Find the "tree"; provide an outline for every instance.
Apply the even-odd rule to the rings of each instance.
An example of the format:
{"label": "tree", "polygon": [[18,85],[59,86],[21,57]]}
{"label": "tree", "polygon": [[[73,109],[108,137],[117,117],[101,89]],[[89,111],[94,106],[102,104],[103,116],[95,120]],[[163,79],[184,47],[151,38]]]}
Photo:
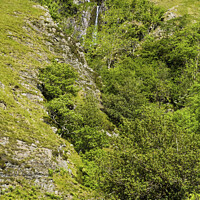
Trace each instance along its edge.
{"label": "tree", "polygon": [[75,86],[75,79],[78,77],[76,72],[72,69],[70,65],[65,64],[61,63],[57,63],[56,61],[53,61],[53,63],[45,68],[41,70],[40,77],[41,82],[42,80],[42,90],[43,94],[47,100],[51,100],[51,99],[59,97],[61,95],[63,95],[69,93],[75,95],[78,91],[79,90],[77,86]]}

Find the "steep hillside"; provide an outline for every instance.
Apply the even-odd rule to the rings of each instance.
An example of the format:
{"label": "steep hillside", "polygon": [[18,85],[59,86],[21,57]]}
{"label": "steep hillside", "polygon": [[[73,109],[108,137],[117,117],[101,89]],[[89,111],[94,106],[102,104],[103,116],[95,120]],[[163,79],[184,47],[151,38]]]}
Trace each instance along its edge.
{"label": "steep hillside", "polygon": [[72,144],[71,144],[56,134],[56,128],[49,125],[46,121],[48,114],[44,106],[45,100],[39,89],[40,82],[38,78],[39,70],[50,64],[53,58],[57,62],[67,63],[74,67],[79,73],[80,77],[77,85],[81,87],[95,90],[95,85],[91,79],[92,73],[85,62],[83,53],[76,43],[69,37],[65,36],[52,19],[47,9],[28,0],[2,0],[0,4],[1,21],[0,24],[0,106],[0,199],[89,199],[94,194],[81,185],[81,177],[79,173],[79,168],[82,164],[81,159],[75,151]]}
{"label": "steep hillside", "polygon": [[199,1],[179,0],[172,1],[126,0],[86,0],[82,1],[64,0],[2,0],[0,6],[1,19],[0,24],[0,134],[0,199],[106,199],[110,200],[161,199],[174,199],[193,200],[199,198],[200,174],[200,72],[200,30],[198,20]]}

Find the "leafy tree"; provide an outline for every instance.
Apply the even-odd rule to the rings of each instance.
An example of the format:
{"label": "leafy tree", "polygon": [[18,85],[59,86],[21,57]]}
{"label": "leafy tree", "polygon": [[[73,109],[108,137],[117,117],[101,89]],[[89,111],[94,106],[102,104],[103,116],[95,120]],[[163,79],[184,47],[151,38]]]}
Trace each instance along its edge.
{"label": "leafy tree", "polygon": [[134,71],[121,67],[117,67],[113,69],[110,69],[104,77],[105,81],[105,85],[103,89],[103,104],[105,107],[104,109],[105,111],[111,119],[113,123],[118,124],[123,122],[122,118],[129,118],[127,119],[133,118],[139,114],[139,109],[141,105],[145,103],[145,97],[141,92],[141,82],[137,79],[136,79]]}
{"label": "leafy tree", "polygon": [[41,82],[42,80],[42,90],[44,95],[47,100],[51,100],[51,99],[59,97],[61,95],[63,95],[69,93],[75,95],[79,89],[73,84],[75,84],[75,80],[77,77],[77,73],[72,69],[70,65],[58,63],[55,60],[52,64],[41,70],[40,77]]}
{"label": "leafy tree", "polygon": [[107,136],[105,132],[106,131],[100,130],[102,131],[95,129],[97,128],[92,128],[87,125],[76,131],[75,130],[75,134],[73,138],[73,141],[75,145],[75,149],[79,152],[80,151],[84,153],[87,151],[89,151],[92,149],[96,149],[100,148],[100,149],[104,147],[108,144]]}
{"label": "leafy tree", "polygon": [[74,111],[75,105],[74,99],[76,96],[79,89],[75,84],[75,81],[78,77],[77,73],[72,69],[70,65],[63,64],[53,61],[52,64],[41,70],[39,77],[42,82],[42,90],[43,94],[47,100],[47,107],[51,121],[58,129],[58,133],[65,137],[69,137],[72,132],[78,128],[82,120],[81,116]]}
{"label": "leafy tree", "polygon": [[53,123],[59,128],[58,133],[64,137],[65,138],[69,138],[73,134],[74,130],[78,129],[83,120],[81,115],[75,112],[74,107],[74,102],[72,97],[73,96],[69,94],[67,95],[61,95],[60,97],[52,99],[52,100],[47,103],[47,105],[48,111]]}
{"label": "leafy tree", "polygon": [[91,127],[101,129],[106,123],[106,118],[105,114],[104,114],[100,111],[98,103],[99,103],[97,99],[94,95],[93,93],[88,91],[88,92],[82,102],[78,103],[76,108],[76,112],[80,114],[83,118],[83,122],[82,126],[86,126],[86,125]]}
{"label": "leafy tree", "polygon": [[77,79],[77,73],[68,65],[54,62],[49,66],[41,70],[40,79],[43,83],[43,93],[47,100],[47,107],[49,114],[52,123],[57,126],[58,132],[62,137],[70,139],[74,144],[76,150],[84,152],[94,148],[101,148],[105,145],[106,141],[106,136],[105,131],[102,130],[103,128],[108,129],[113,129],[111,124],[108,120],[105,114],[101,112],[100,108],[98,106],[98,102],[96,98],[93,93],[88,92],[85,98],[78,100],[77,93],[79,89],[75,84],[75,79]]}

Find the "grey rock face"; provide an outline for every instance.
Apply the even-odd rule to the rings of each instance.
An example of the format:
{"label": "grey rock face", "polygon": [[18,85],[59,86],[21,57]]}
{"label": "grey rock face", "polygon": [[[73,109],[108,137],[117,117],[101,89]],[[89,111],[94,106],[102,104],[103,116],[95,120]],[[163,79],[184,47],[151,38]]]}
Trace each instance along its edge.
{"label": "grey rock face", "polygon": [[[90,23],[92,10],[94,8],[86,6],[85,5],[85,10],[82,11],[82,13],[81,17],[72,17],[68,19],[67,20],[65,23],[67,28],[73,27],[73,36],[75,36],[78,40],[80,39],[84,39],[84,35],[85,36]],[[83,1],[78,0],[74,0],[74,3],[79,5],[80,4],[86,4],[90,2],[90,0],[81,0]]]}
{"label": "grey rock face", "polygon": [[[7,182],[11,184],[13,179],[19,179],[22,177],[28,180],[34,181],[34,184],[38,186],[46,192],[53,193],[56,191],[55,186],[53,182],[49,176],[49,169],[56,170],[60,168],[64,169],[69,172],[69,175],[72,175],[72,171],[69,167],[66,160],[65,160],[59,155],[55,158],[51,149],[40,147],[33,143],[32,144],[28,144],[20,140],[16,140],[15,144],[12,144],[12,151],[8,152],[0,153],[0,160],[4,162],[4,165],[0,165],[0,192],[4,190],[8,187],[8,184],[4,184],[4,180],[7,179]],[[5,149],[9,150],[12,142],[8,137],[2,137],[0,140],[0,145],[8,148]]]}
{"label": "grey rock face", "polygon": [[[59,57],[58,62],[63,63],[69,64],[75,68],[79,74],[80,78],[80,80],[78,80],[77,84],[84,89],[89,89],[95,92],[95,93],[99,93],[93,80],[94,73],[92,69],[88,67],[87,63],[85,59],[83,51],[81,47],[80,43],[75,43],[71,37],[66,37],[63,33],[58,27],[56,23],[51,18],[49,13],[46,9],[39,6],[38,8],[45,10],[46,11],[45,15],[40,17],[40,21],[35,22],[33,21],[27,21],[27,27],[30,27],[35,30],[38,34],[42,34],[44,38],[46,38],[43,42],[48,46],[50,51],[54,53],[56,57]],[[83,29],[80,31],[82,35],[80,37],[85,34],[86,34],[86,30],[88,26],[90,16],[90,12],[88,11],[84,11],[82,19],[83,23]],[[44,59],[49,60],[45,58],[45,56],[44,55]],[[32,98],[29,94],[29,97]]]}

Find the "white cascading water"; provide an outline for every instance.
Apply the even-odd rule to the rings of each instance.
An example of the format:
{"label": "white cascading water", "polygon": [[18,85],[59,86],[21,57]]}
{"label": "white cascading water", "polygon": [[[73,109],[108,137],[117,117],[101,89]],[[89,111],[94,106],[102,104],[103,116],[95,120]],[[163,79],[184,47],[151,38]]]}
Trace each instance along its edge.
{"label": "white cascading water", "polygon": [[95,26],[98,26],[98,20],[99,10],[99,6],[97,6],[96,17],[95,22]]}
{"label": "white cascading water", "polygon": [[96,14],[95,23],[95,27],[93,35],[93,41],[95,45],[96,43],[97,38],[98,26],[98,22],[99,10],[99,6],[97,6]]}

